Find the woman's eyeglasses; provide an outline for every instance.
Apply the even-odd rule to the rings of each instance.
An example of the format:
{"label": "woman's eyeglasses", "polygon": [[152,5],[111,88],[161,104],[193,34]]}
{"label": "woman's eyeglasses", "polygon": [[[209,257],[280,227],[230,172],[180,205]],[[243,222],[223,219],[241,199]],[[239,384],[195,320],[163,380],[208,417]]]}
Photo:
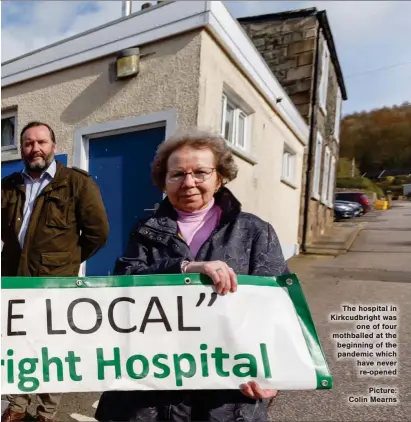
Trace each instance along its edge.
{"label": "woman's eyeglasses", "polygon": [[172,171],[167,174],[167,181],[170,183],[182,183],[185,179],[187,175],[190,175],[197,184],[202,183],[209,179],[214,171],[217,170],[214,168],[201,168],[201,169],[190,172]]}

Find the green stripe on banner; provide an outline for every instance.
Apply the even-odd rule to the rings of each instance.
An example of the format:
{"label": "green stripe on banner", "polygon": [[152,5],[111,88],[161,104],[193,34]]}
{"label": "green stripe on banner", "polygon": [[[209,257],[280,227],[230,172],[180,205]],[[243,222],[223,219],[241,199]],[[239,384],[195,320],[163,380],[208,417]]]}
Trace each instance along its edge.
{"label": "green stripe on banner", "polygon": [[326,361],[324,352],[320,343],[311,314],[302,289],[297,276],[294,274],[290,274],[290,275],[278,277],[277,280],[278,284],[287,288],[288,292],[293,303],[298,316],[301,328],[308,348],[316,369],[317,381],[317,389],[332,389],[332,377]]}
{"label": "green stripe on banner", "polygon": [[[204,285],[211,285],[212,281],[206,275],[194,274],[187,275],[176,274],[163,275],[119,276],[95,277],[5,277],[1,279],[1,289],[34,289],[57,288],[99,288],[163,286]],[[306,343],[316,369],[317,381],[317,389],[330,389],[332,385],[332,378],[314,324],[309,308],[297,276],[292,274],[276,277],[264,277],[237,275],[239,285],[245,285],[286,288],[295,308]]]}
{"label": "green stripe on banner", "polygon": [[[151,275],[129,276],[84,277],[56,277],[52,278],[44,277],[6,277],[2,278],[1,289],[32,289],[55,288],[90,288],[113,287],[136,287],[159,286],[205,285],[211,285],[212,281],[207,276],[198,274],[183,275],[181,274],[170,274],[168,275]],[[275,277],[239,276],[237,276],[239,285],[247,285],[279,287]]]}

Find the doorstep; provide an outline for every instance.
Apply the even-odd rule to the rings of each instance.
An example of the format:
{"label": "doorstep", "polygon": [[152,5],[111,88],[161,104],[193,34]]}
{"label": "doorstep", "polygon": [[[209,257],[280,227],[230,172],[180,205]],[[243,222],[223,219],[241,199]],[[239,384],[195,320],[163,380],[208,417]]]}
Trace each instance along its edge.
{"label": "doorstep", "polygon": [[348,252],[359,233],[363,230],[367,223],[356,223],[341,222],[337,223],[334,223],[332,228],[324,235],[316,239],[316,240],[306,247],[305,255],[306,254],[337,256]]}

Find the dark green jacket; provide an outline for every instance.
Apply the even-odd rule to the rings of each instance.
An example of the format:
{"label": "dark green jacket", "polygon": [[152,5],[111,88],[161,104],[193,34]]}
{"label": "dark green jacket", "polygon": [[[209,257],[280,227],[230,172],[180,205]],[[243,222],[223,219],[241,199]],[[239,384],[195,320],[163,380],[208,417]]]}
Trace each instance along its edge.
{"label": "dark green jacket", "polygon": [[1,236],[3,242],[1,276],[77,276],[81,262],[86,261],[105,245],[108,238],[109,228],[107,216],[99,189],[88,173],[78,169],[65,167],[58,161],[55,176],[36,199],[25,237],[24,247],[22,251],[18,240],[18,236],[23,220],[23,211],[25,200],[25,187],[22,173],[15,173],[2,180],[2,197]]}

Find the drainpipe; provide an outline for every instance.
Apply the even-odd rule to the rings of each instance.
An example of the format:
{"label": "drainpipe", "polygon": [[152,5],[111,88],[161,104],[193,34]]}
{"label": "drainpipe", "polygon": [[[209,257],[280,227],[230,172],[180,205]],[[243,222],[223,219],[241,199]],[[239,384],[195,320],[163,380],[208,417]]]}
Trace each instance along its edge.
{"label": "drainpipe", "polygon": [[132,8],[132,1],[125,1],[123,0],[122,3],[122,17],[125,17],[131,14]]}
{"label": "drainpipe", "polygon": [[313,156],[314,146],[316,142],[315,138],[317,118],[317,107],[316,109],[317,98],[319,70],[319,51],[320,29],[321,26],[318,20],[318,25],[316,39],[316,48],[314,64],[315,63],[313,82],[313,88],[314,86],[311,102],[311,111],[310,128],[308,148],[308,160],[306,176],[304,208],[302,243],[302,250],[305,254],[307,246],[307,233],[309,222],[309,211],[311,198],[312,180],[312,174],[314,158]]}

